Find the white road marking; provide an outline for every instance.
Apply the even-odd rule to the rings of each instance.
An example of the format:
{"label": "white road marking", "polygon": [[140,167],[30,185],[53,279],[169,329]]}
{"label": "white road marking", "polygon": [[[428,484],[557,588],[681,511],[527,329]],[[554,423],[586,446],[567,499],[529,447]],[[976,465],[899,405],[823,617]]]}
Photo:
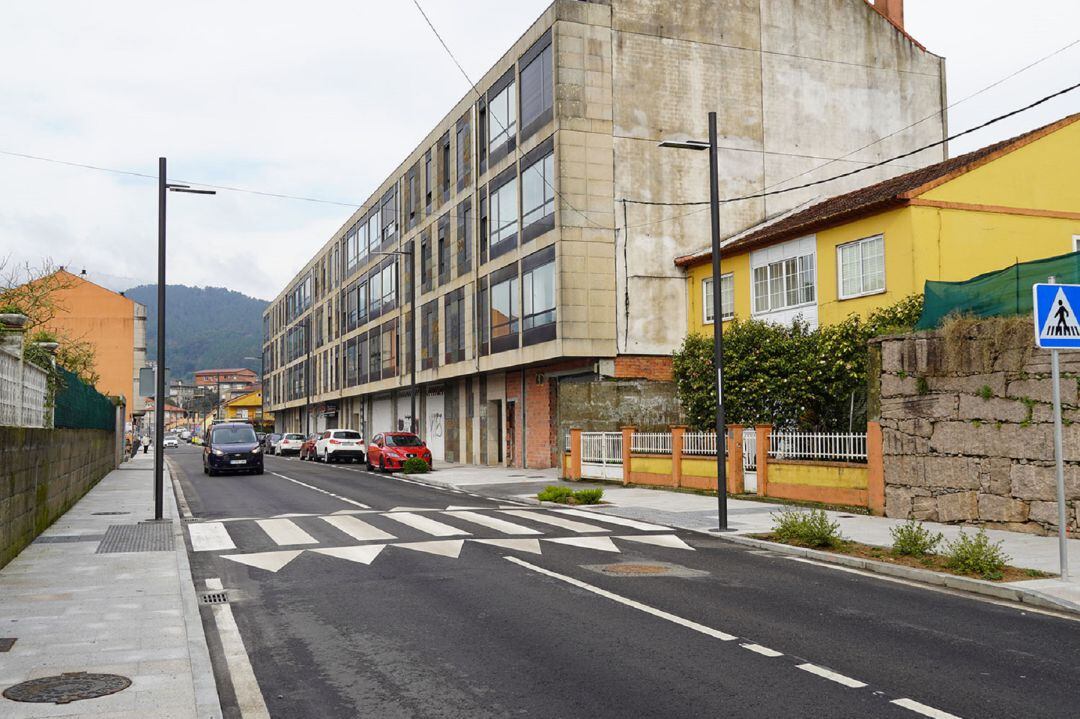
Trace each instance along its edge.
{"label": "white road marking", "polygon": [[907,698],[893,700],[891,703],[922,715],[934,719],[961,719],[955,715],[936,709]]}
{"label": "white road marking", "polygon": [[424,512],[443,511],[440,507],[418,507],[398,506],[386,511],[391,512]]}
{"label": "white road marking", "polygon": [[604,536],[602,537],[579,537],[544,539],[546,541],[571,546],[616,553],[620,553],[618,547],[613,543],[609,537]]}
{"label": "white road marking", "polygon": [[628,527],[646,531],[670,531],[669,527],[651,524],[631,519],[594,512],[575,509],[556,509],[552,511],[562,514],[593,519],[597,521],[609,523]]}
{"label": "white road marking", "polygon": [[334,516],[322,517],[323,521],[357,540],[366,541],[378,540],[380,541],[397,539],[394,535],[388,533],[352,516]]}
{"label": "white road marking", "polygon": [[273,475],[312,490],[332,497],[346,503],[365,509],[370,509],[370,506],[341,496],[323,489],[288,477],[275,472],[271,472]]}
{"label": "white road marking", "polygon": [[686,544],[683,540],[672,534],[666,535],[628,535],[614,537],[618,539],[664,547],[669,548],[674,548],[695,551],[692,547]]}
{"label": "white road marking", "polygon": [[394,520],[430,535],[442,537],[462,535],[470,535],[471,533],[420,515],[409,512],[396,512],[383,515]]}
{"label": "white road marking", "polygon": [[370,565],[381,552],[386,545],[378,544],[374,545],[366,545],[338,548],[331,548],[308,550],[318,553],[367,565]]}
{"label": "white road marking", "polygon": [[231,555],[220,555],[225,559],[275,573],[281,569],[302,553],[303,549],[282,551]]}
{"label": "white road marking", "polygon": [[490,507],[482,506],[467,506],[451,505],[446,507],[446,511],[456,511],[479,510],[484,510],[491,509]]}
{"label": "white road marking", "polygon": [[572,585],[624,605],[722,641],[731,641],[737,639],[737,637],[718,630],[616,594],[566,575],[559,574],[512,556],[506,556],[507,560],[525,568]]}
{"label": "white road marking", "polygon": [[[222,650],[240,713],[243,719],[269,719],[270,715],[266,706],[236,622],[229,604],[210,605],[219,638],[222,646]],[[213,591],[219,591],[223,588],[220,578],[206,579],[207,588]]]}
{"label": "white road marking", "polygon": [[743,648],[767,657],[773,658],[783,656],[782,653],[754,643],[749,643],[739,645]]}
{"label": "white road marking", "polygon": [[527,527],[494,517],[470,511],[455,511],[444,513],[451,516],[510,535],[538,535],[543,533]]}
{"label": "white road marking", "polygon": [[444,541],[436,541],[394,544],[390,546],[403,548],[457,559],[464,544],[464,540],[448,540]]}
{"label": "white road marking", "polygon": [[566,519],[541,512],[525,510],[501,510],[503,513],[538,522],[555,526],[579,533],[587,533],[604,532],[608,531],[606,528]]}
{"label": "white road marking", "polygon": [[539,540],[535,539],[475,539],[469,541],[498,547],[511,550],[527,552],[538,555],[542,554],[541,546]]}
{"label": "white road marking", "polygon": [[317,540],[291,520],[284,518],[276,518],[272,519],[257,520],[256,524],[268,534],[272,541],[279,545],[284,546],[308,544],[318,544]]}
{"label": "white road marking", "polygon": [[202,551],[229,550],[236,548],[223,523],[219,522],[209,522],[205,523],[188,523],[188,527],[193,551],[198,552]]}
{"label": "white road marking", "polygon": [[867,684],[819,666],[809,663],[797,665],[797,668],[808,672],[850,688],[865,688]]}
{"label": "white road marking", "polygon": [[338,510],[340,511],[333,512],[332,515],[345,515],[366,514],[372,512],[376,510]]}

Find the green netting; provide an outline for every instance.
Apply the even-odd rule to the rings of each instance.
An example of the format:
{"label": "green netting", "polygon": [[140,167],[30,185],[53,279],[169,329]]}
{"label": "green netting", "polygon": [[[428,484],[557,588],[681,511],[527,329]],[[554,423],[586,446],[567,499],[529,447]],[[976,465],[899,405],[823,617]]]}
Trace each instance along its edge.
{"label": "green netting", "polygon": [[111,400],[80,380],[75,374],[58,367],[64,386],[57,394],[55,402],[54,427],[59,428],[92,429],[114,430],[116,421],[115,406]]}
{"label": "green netting", "polygon": [[1031,314],[1033,307],[1032,285],[1045,282],[1053,275],[1060,284],[1080,284],[1080,251],[1050,258],[1015,264],[1010,267],[986,273],[965,281],[953,282],[927,281],[924,287],[925,302],[923,311],[916,329],[920,330],[937,328],[946,316],[952,313],[980,317],[1005,316]]}

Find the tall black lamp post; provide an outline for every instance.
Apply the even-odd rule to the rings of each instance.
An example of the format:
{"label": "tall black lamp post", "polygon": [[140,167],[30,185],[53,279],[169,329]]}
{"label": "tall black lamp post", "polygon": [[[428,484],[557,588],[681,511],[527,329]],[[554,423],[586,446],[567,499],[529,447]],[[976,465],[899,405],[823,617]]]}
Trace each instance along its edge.
{"label": "tall black lamp post", "polygon": [[212,190],[198,190],[186,185],[170,184],[167,181],[166,157],[159,158],[158,209],[158,273],[157,296],[157,364],[155,396],[154,460],[154,485],[155,519],[160,521],[163,517],[164,458],[163,445],[166,401],[165,374],[166,298],[166,200],[168,191],[208,195],[217,194]]}
{"label": "tall black lamp post", "polygon": [[721,266],[717,133],[717,116],[715,112],[708,112],[709,142],[690,140],[661,142],[659,147],[696,150],[707,150],[709,155],[712,262],[713,273],[714,361],[716,372],[716,386],[717,405],[716,416],[718,496],[718,527],[715,531],[729,531],[728,521],[726,481],[725,434],[726,430],[723,397],[722,369],[723,365]]}

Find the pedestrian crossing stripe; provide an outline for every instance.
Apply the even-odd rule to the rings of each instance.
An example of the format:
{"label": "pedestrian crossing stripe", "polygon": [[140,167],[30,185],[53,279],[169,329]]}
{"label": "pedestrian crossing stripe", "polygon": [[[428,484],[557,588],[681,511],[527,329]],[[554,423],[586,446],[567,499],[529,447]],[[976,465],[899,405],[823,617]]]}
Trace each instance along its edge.
{"label": "pedestrian crossing stripe", "polygon": [[1063,286],[1059,286],[1047,314],[1040,333],[1039,340],[1077,337],[1080,338],[1080,324]]}

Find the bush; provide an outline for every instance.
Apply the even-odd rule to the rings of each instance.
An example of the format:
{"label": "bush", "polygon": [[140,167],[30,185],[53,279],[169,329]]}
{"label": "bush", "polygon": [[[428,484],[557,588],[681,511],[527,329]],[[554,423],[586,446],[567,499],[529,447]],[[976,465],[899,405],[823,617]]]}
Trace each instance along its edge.
{"label": "bush", "polygon": [[785,510],[773,515],[773,532],[776,538],[783,542],[812,548],[821,547],[831,548],[842,545],[845,540],[839,531],[839,523],[830,520],[823,510],[802,511],[798,510]]}
{"label": "bush", "polygon": [[573,496],[574,492],[570,488],[561,486],[548,486],[536,496],[541,501],[549,501],[553,502],[566,503],[569,498]]}
{"label": "bush", "polygon": [[921,522],[912,519],[891,529],[890,533],[893,539],[892,551],[893,555],[920,557],[933,552],[943,539],[943,535],[939,533],[935,534],[926,529]]}
{"label": "bush", "polygon": [[56,335],[50,332],[43,330],[35,332],[29,341],[36,343],[41,342],[54,343],[59,341]]}
{"label": "bush", "polygon": [[597,489],[586,489],[577,491],[573,493],[573,498],[576,504],[585,504],[590,505],[599,503],[603,494],[603,489],[595,488]]}
{"label": "bush", "polygon": [[980,528],[974,537],[961,531],[958,538],[946,544],[946,566],[959,573],[977,575],[985,579],[1001,579],[1003,570],[1011,559],[1001,548],[1001,542],[991,543],[985,529]]}
{"label": "bush", "polygon": [[8,304],[0,307],[0,314],[23,314],[23,310],[16,305],[12,304]]}
{"label": "bush", "polygon": [[430,472],[430,467],[426,461],[419,457],[409,457],[404,463],[402,469],[403,473],[410,474],[418,474]]}

